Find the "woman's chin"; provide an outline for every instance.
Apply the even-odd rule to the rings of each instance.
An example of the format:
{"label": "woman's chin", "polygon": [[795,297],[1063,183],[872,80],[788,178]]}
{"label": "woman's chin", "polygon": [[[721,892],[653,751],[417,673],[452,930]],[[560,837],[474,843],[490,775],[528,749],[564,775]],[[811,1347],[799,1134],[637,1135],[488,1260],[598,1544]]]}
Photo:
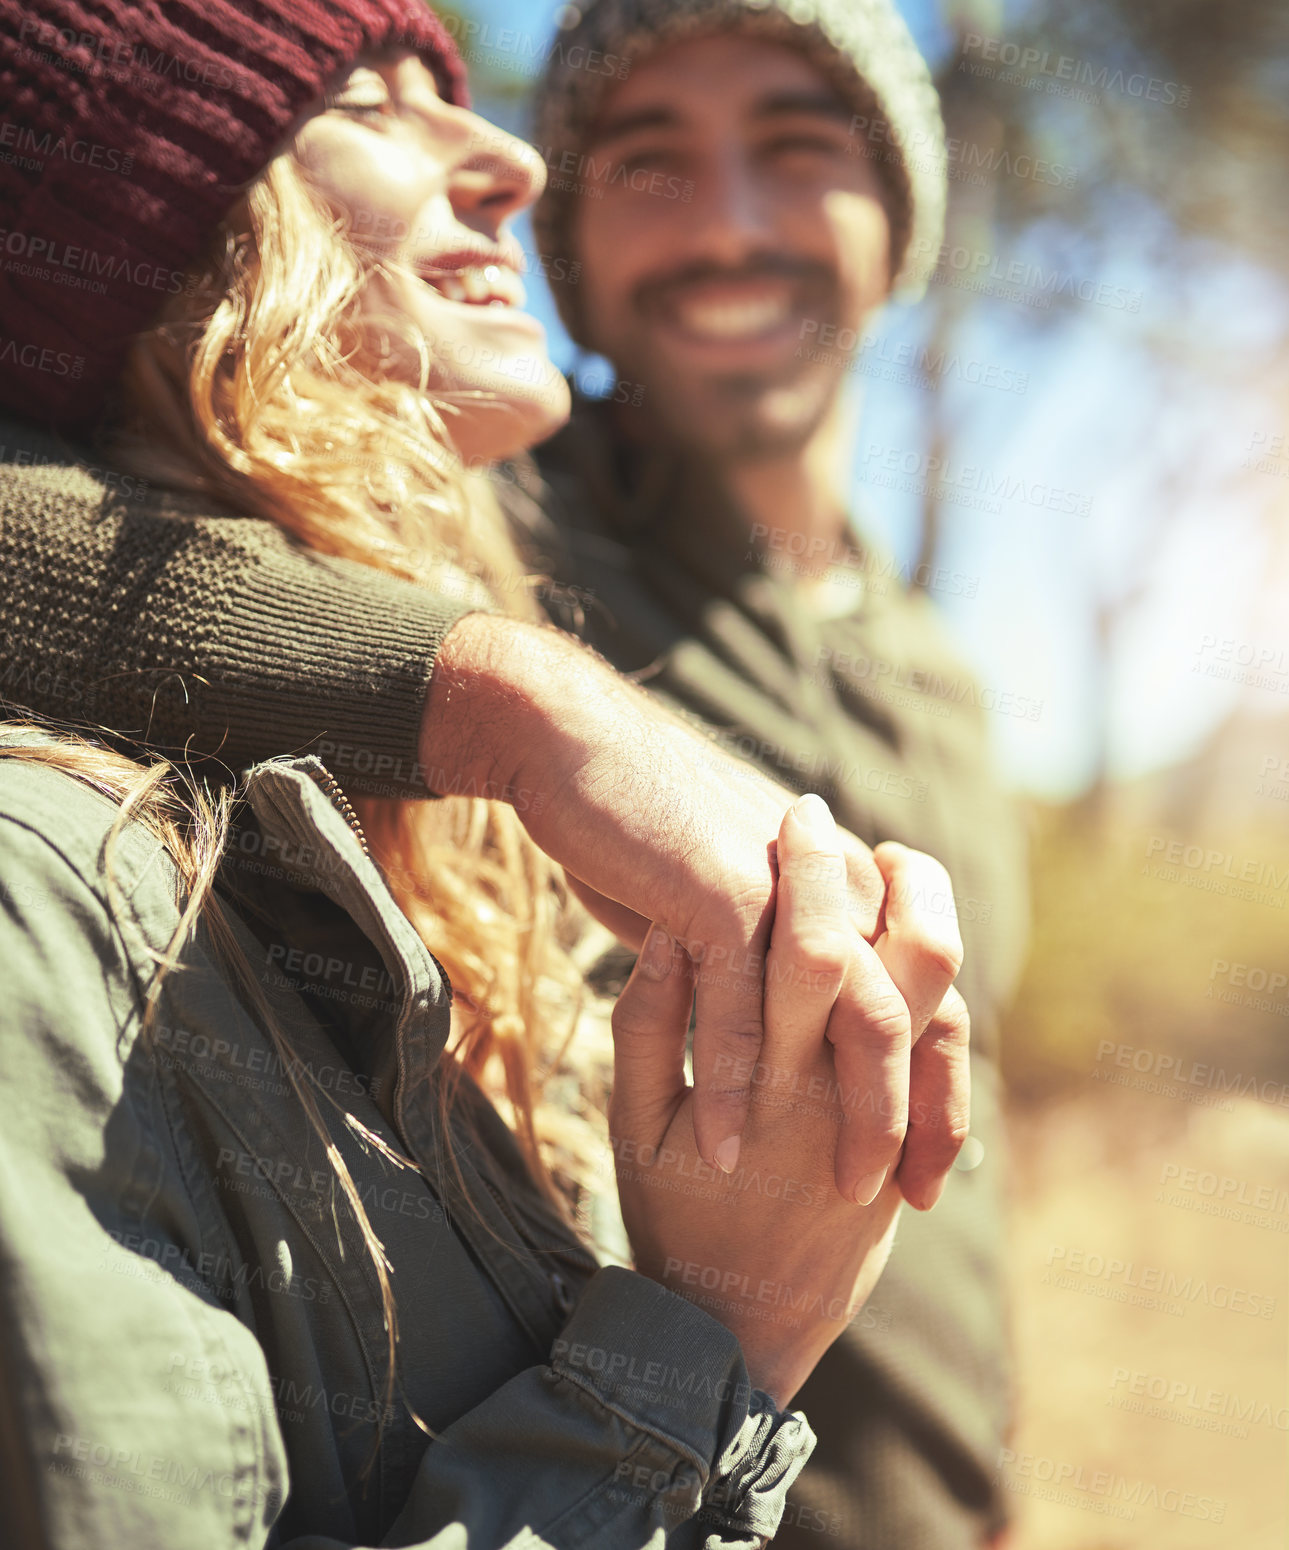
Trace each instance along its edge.
{"label": "woman's chin", "polygon": [[521,396],[515,393],[512,383],[504,391],[500,386],[489,400],[463,403],[448,422],[452,440],[461,459],[469,468],[485,465],[519,455],[553,435],[567,421],[571,406],[568,386],[562,375],[552,366],[549,381]]}

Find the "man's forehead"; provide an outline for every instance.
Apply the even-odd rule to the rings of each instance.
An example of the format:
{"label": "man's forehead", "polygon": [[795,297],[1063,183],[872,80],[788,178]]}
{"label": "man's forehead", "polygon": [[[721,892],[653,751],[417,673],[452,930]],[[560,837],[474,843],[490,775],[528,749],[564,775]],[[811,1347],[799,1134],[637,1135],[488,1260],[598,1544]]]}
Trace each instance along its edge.
{"label": "man's forehead", "polygon": [[591,128],[590,138],[597,142],[625,135],[640,129],[699,126],[705,121],[778,117],[798,112],[849,118],[853,111],[849,102],[802,53],[790,45],[733,34],[713,34],[671,45],[647,57],[604,101]]}

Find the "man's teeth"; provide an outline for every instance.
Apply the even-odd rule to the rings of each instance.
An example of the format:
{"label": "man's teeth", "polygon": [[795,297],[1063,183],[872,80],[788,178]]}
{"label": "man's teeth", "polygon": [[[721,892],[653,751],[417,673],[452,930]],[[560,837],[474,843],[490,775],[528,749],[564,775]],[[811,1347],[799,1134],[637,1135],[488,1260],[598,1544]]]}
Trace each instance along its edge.
{"label": "man's teeth", "polygon": [[495,264],[484,267],[470,267],[434,277],[431,283],[446,299],[474,304],[511,305],[500,267]]}
{"label": "man's teeth", "polygon": [[678,320],[688,332],[718,339],[733,339],[755,337],[783,325],[790,318],[790,303],[787,297],[742,301],[702,302],[694,300],[682,303],[677,309]]}

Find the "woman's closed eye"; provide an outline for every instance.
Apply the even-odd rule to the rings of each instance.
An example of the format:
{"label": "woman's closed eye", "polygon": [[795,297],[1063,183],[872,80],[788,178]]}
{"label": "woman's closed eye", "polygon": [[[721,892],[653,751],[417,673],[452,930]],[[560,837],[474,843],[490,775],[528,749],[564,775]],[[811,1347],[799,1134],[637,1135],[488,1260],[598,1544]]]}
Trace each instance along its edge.
{"label": "woman's closed eye", "polygon": [[328,94],[325,100],[327,109],[342,112],[365,120],[376,121],[382,118],[393,118],[397,116],[396,107],[386,82],[377,71],[355,70],[337,91]]}

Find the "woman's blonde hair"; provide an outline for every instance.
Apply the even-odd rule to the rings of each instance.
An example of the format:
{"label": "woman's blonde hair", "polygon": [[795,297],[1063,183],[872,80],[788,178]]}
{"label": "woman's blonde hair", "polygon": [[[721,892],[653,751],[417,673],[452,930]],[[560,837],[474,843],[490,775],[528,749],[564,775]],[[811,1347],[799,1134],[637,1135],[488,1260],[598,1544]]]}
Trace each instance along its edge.
{"label": "woman's blonde hair", "polygon": [[[363,1475],[374,1461],[396,1386],[397,1311],[390,1280],[391,1267],[349,1169],[322,1114],[319,1097],[340,1113],[347,1129],[397,1167],[415,1165],[341,1105],[315,1075],[310,1064],[299,1059],[265,993],[259,974],[244,952],[213,883],[224,855],[235,791],[223,785],[212,792],[181,767],[145,752],[139,760],[78,734],[12,720],[4,725],[15,737],[0,744],[0,759],[19,759],[62,771],[108,796],[121,807],[105,845],[104,870],[110,908],[120,904],[113,863],[116,845],[127,822],[140,826],[163,846],[176,868],[178,923],[165,949],[155,953],[156,967],[143,993],[140,1039],[149,1040],[160,1010],[166,977],[177,965],[200,917],[217,960],[241,1000],[270,1038],[280,1064],[317,1135],[356,1220],[375,1271],[381,1295],[389,1354],[380,1425]],[[429,1431],[421,1417],[408,1406],[418,1425]]]}
{"label": "woman's blonde hair", "polygon": [[[540,619],[535,577],[485,477],[464,467],[452,447],[449,425],[461,399],[433,391],[434,340],[419,338],[420,383],[385,378],[355,363],[356,348],[373,336],[359,306],[379,268],[314,194],[291,154],[274,159],[223,225],[184,290],[132,347],[100,442],[114,462],[163,485],[206,494],[237,511],[271,519],[304,544],[525,618]],[[466,794],[425,801],[353,796],[366,838],[400,905],[447,972],[454,991],[453,1057],[440,1091],[446,1108],[463,1072],[479,1079],[509,1118],[539,1184],[557,1203],[593,1181],[604,1156],[603,1130],[585,1104],[581,1113],[541,1102],[542,1078],[558,1068],[577,1020],[582,978],[570,954],[584,922],[557,867],[536,849],[511,806]],[[330,1154],[388,1292],[383,1250],[333,1145]],[[208,891],[209,867],[190,864],[195,900]],[[392,1300],[386,1304],[393,1383],[395,1329]],[[399,318],[399,345],[406,349],[411,324]]]}
{"label": "woman's blonde hair", "polygon": [[[224,225],[189,286],[129,353],[116,410],[104,433],[112,456],[155,481],[208,494],[237,510],[271,519],[305,544],[530,619],[540,619],[536,586],[486,476],[465,468],[450,444],[450,422],[460,400],[431,389],[435,341],[415,337],[410,320],[398,318],[400,349],[415,348],[422,364],[420,384],[375,375],[353,358],[377,330],[358,308],[379,267],[312,192],[293,157],[285,152],[271,163]],[[579,1134],[559,1113],[540,1111],[535,1073],[557,1064],[575,1022],[582,978],[567,955],[581,919],[557,867],[533,845],[512,806],[466,794],[430,801],[350,796],[397,901],[445,968],[454,988],[456,1067],[480,1078],[503,1100],[538,1182],[550,1190],[549,1151],[576,1172]]]}

